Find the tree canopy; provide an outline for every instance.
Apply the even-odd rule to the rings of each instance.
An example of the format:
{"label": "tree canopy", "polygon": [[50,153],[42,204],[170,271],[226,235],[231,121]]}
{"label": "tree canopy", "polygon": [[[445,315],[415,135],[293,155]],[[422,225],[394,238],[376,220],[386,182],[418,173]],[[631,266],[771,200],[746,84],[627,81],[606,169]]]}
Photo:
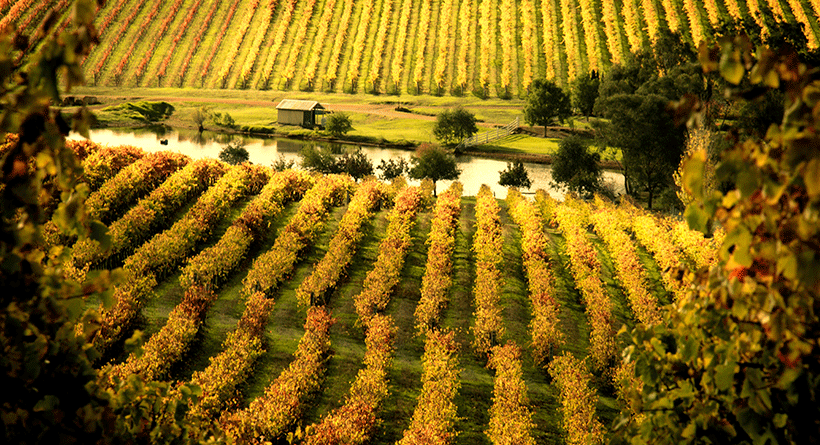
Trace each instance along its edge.
{"label": "tree canopy", "polygon": [[357,180],[373,174],[373,163],[359,148],[352,152],[334,153],[332,149],[325,147],[318,147],[310,145],[303,148],[300,153],[301,161],[300,166],[306,170],[326,174],[335,174],[346,173]]}
{"label": "tree canopy", "polygon": [[553,158],[552,169],[552,178],[556,184],[572,192],[589,197],[600,189],[601,177],[600,157],[598,153],[589,150],[589,144],[584,140],[576,136],[563,139],[559,144],[559,148]]}
{"label": "tree canopy", "polygon": [[524,188],[528,188],[533,184],[526,169],[522,161],[517,160],[507,164],[506,169],[498,172],[500,175],[498,184],[507,187]]}
{"label": "tree canopy", "polygon": [[458,169],[455,157],[450,153],[441,147],[427,144],[422,144],[411,158],[411,167],[408,172],[409,177],[417,180],[426,179],[432,180],[434,196],[436,196],[436,182],[440,180],[457,180],[462,171]]}
{"label": "tree canopy", "polygon": [[450,110],[446,110],[438,114],[434,126],[433,132],[437,140],[444,145],[453,146],[459,143],[464,139],[473,135],[478,132],[475,115],[460,107]]}
{"label": "tree canopy", "polygon": [[325,128],[333,137],[340,137],[344,135],[348,132],[353,129],[350,117],[345,113],[336,112],[331,114],[327,117]]}
{"label": "tree canopy", "polygon": [[240,164],[248,161],[249,157],[249,153],[243,142],[232,141],[220,151],[219,156],[218,154],[220,160],[229,164],[234,165]]}
{"label": "tree canopy", "polygon": [[540,125],[545,127],[558,122],[562,123],[571,116],[571,103],[569,95],[560,88],[554,82],[542,79],[536,79],[533,83],[530,92],[527,97],[524,109],[524,119],[527,124],[532,125]]}

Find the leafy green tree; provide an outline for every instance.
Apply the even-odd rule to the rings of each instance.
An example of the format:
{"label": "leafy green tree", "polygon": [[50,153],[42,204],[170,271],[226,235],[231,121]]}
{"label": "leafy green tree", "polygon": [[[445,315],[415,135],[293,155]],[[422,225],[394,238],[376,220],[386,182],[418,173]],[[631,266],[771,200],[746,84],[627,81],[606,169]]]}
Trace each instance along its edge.
{"label": "leafy green tree", "polygon": [[553,158],[552,169],[552,179],[558,186],[563,187],[570,191],[589,197],[599,190],[601,186],[601,176],[600,157],[598,153],[590,151],[588,143],[576,136],[560,140],[559,149]]}
{"label": "leafy green tree", "polygon": [[194,112],[192,118],[194,122],[198,127],[199,134],[204,131],[204,123],[210,118],[210,114],[206,107],[198,107]]}
{"label": "leafy green tree", "polygon": [[506,187],[525,188],[529,188],[532,184],[527,171],[522,161],[517,160],[507,164],[506,169],[499,172],[500,175],[499,184]]}
{"label": "leafy green tree", "polygon": [[704,69],[721,72],[733,88],[747,80],[753,89],[767,84],[785,89],[786,118],[776,131],[768,132],[766,141],[746,140],[725,151],[715,171],[719,179],[738,178],[734,189],[725,194],[714,190],[707,194],[703,185],[707,151],[697,151],[684,166],[683,185],[695,197],[684,214],[691,227],[707,232],[715,222],[725,229],[716,264],[685,277],[687,290],[675,300],[662,323],[654,326],[638,326],[622,338],[628,342],[620,386],[624,405],[614,439],[614,443],[653,444],[707,443],[792,444],[817,443],[820,424],[817,407],[820,402],[820,272],[820,253],[816,241],[820,236],[815,214],[820,205],[820,124],[815,111],[820,104],[815,73],[790,54],[761,49],[756,54],[744,39],[723,40],[719,48],[701,55]]}
{"label": "leafy green tree", "polygon": [[408,171],[408,166],[407,161],[403,158],[392,158],[386,161],[382,159],[377,169],[381,171],[379,178],[385,181],[389,181],[397,177],[404,175],[404,173]]}
{"label": "leafy green tree", "polygon": [[301,165],[304,169],[325,174],[337,174],[346,173],[357,180],[373,174],[373,165],[371,160],[359,149],[352,153],[334,154],[331,149],[323,147],[307,146],[300,153],[300,157],[302,158]]}
{"label": "leafy green tree", "polygon": [[226,112],[224,113],[217,112],[213,112],[210,116],[215,125],[222,127],[231,129],[236,128],[236,124],[234,120],[230,114]]}
{"label": "leafy green tree", "polygon": [[345,153],[342,157],[337,160],[338,170],[348,174],[356,180],[358,180],[368,176],[373,175],[374,170],[372,161],[358,148],[354,153]]}
{"label": "leafy green tree", "polygon": [[542,79],[536,79],[533,83],[530,92],[527,97],[524,109],[524,118],[526,123],[533,126],[538,125],[544,126],[546,131],[546,127],[555,123],[556,121],[562,123],[571,116],[571,103],[569,95],[560,88],[554,82]]}
{"label": "leafy green tree", "polygon": [[234,165],[241,164],[248,161],[249,157],[249,153],[242,141],[236,142],[237,141],[232,141],[220,151],[219,156],[220,160],[229,164]]}
{"label": "leafy green tree", "polygon": [[600,85],[600,77],[596,71],[592,71],[582,76],[580,76],[573,82],[572,95],[572,105],[576,108],[588,119],[593,113],[595,102],[598,96],[598,92]]}
{"label": "leafy green tree", "polygon": [[462,171],[458,169],[455,157],[450,153],[441,147],[428,144],[422,144],[411,158],[411,167],[408,172],[410,178],[419,180],[428,179],[432,181],[434,196],[437,196],[436,189],[436,182],[440,180],[457,180]]}
{"label": "leafy green tree", "polygon": [[478,132],[475,115],[458,106],[453,110],[446,110],[438,114],[435,122],[433,131],[436,138],[440,143],[449,146],[453,146],[461,142],[462,140],[471,136]]}
{"label": "leafy green tree", "polygon": [[345,113],[337,112],[329,115],[326,121],[326,130],[333,136],[338,138],[344,135],[353,129],[350,117]]}
{"label": "leafy green tree", "polygon": [[282,154],[279,154],[276,160],[272,163],[271,168],[275,171],[279,172],[294,168],[295,160],[286,160]]}
{"label": "leafy green tree", "polygon": [[673,173],[676,169],[683,152],[685,136],[683,128],[676,126],[671,115],[667,110],[668,98],[653,94],[619,94],[608,98],[601,104],[602,114],[608,121],[597,126],[600,135],[607,146],[620,148],[623,154],[622,161],[627,193],[633,196],[640,192],[646,193],[648,206],[652,208],[654,199],[665,188],[671,186]]}
{"label": "leafy green tree", "polygon": [[307,145],[299,153],[301,160],[300,164],[302,168],[309,171],[327,174],[338,173],[336,165],[336,158],[330,150],[318,147],[314,145]]}

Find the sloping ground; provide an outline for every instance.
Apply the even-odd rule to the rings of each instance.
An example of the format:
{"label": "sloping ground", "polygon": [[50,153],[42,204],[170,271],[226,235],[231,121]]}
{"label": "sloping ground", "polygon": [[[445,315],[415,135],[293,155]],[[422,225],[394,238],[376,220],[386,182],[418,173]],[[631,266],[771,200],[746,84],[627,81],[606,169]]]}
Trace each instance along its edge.
{"label": "sloping ground", "polygon": [[[321,421],[329,412],[340,407],[365,358],[365,329],[352,299],[366,286],[365,276],[374,268],[393,210],[389,204],[392,198],[383,199],[384,206],[362,224],[362,238],[346,272],[325,298],[326,307],[337,320],[331,329],[324,375],[318,375],[318,391],[305,394],[303,407],[292,417],[287,430]],[[452,276],[453,284],[438,325],[455,333],[460,374],[460,388],[454,400],[458,410],[456,444],[488,443],[487,431],[493,394],[494,372],[487,368],[487,357],[472,350],[475,314],[476,253],[473,246],[476,229],[476,197],[463,197],[455,226]],[[420,392],[424,338],[416,334],[414,312],[420,297],[420,289],[428,254],[433,200],[413,218],[409,247],[396,286],[383,313],[392,318],[396,327],[394,357],[387,373],[389,394],[376,412],[380,422],[373,432],[372,444],[395,443],[408,426]],[[539,444],[563,441],[557,390],[544,367],[533,359],[530,291],[523,264],[522,228],[515,224],[511,215],[512,202],[498,201],[502,246],[499,256],[501,318],[505,332],[492,340],[495,344],[513,342],[522,348],[523,377],[535,426],[531,433]],[[264,393],[266,387],[289,366],[305,329],[306,308],[298,304],[297,289],[328,251],[329,245],[352,201],[348,199],[333,207],[308,248],[295,256],[295,268],[284,276],[284,281],[266,294],[275,304],[262,336],[264,352],[254,364],[247,380],[239,385],[235,397],[228,397],[227,413],[246,407]],[[303,211],[304,197],[286,205],[274,218],[266,235],[256,241],[230,274],[219,279],[225,284],[214,288],[215,298],[181,361],[170,369],[170,379],[186,381],[207,367],[241,317],[247,303],[246,276],[256,260],[269,251]],[[548,222],[557,209],[570,206],[582,212],[591,212],[597,207],[620,212],[602,203],[590,204],[574,201],[563,205],[541,199],[535,204],[541,211],[535,223],[546,237],[545,249],[550,273],[555,277],[553,298],[558,304],[559,327],[566,343],[550,352],[554,356],[565,350],[582,359],[591,352],[589,303],[574,278],[575,273],[564,228]],[[605,245],[584,223],[582,235],[600,262],[599,278],[611,307],[613,329],[636,323],[626,292],[615,271],[616,266]],[[136,326],[150,338],[166,325],[174,308],[188,296],[178,271],[162,277],[147,301]],[[608,366],[593,372],[593,385],[599,395],[596,416],[606,426],[610,426],[619,408],[609,380],[613,369]],[[216,243],[252,203],[254,195],[237,200],[225,217],[211,224],[206,241],[197,245],[191,256]],[[655,259],[633,238],[633,243],[649,278],[646,286],[660,305],[672,298],[665,288]],[[190,204],[181,208],[172,219],[181,220],[192,208]],[[109,354],[115,362],[122,362],[126,357],[115,348]],[[692,261],[679,253],[678,261],[686,266]],[[360,185],[347,192],[352,196]]]}
{"label": "sloping ground", "polygon": [[[621,63],[629,52],[650,48],[659,28],[679,32],[687,42],[696,45],[722,20],[752,19],[766,31],[775,19],[803,25],[810,47],[818,47],[820,27],[816,2],[794,0],[747,3],[743,0],[712,0],[704,3],[687,0],[624,0],[616,3],[585,0],[473,0],[462,2],[430,2],[426,0],[178,0],[162,2],[155,0],[127,0],[123,2],[108,2],[98,11],[96,23],[101,31],[100,45],[85,59],[85,70],[91,83],[98,85],[234,88],[285,90],[316,90],[355,93],[483,95],[502,97],[522,97],[534,78],[552,78],[564,85],[591,69],[605,72],[614,63]],[[55,31],[68,24],[71,9],[65,0],[8,3],[0,27],[21,26],[30,35],[40,26],[49,7],[60,11],[62,18]]]}

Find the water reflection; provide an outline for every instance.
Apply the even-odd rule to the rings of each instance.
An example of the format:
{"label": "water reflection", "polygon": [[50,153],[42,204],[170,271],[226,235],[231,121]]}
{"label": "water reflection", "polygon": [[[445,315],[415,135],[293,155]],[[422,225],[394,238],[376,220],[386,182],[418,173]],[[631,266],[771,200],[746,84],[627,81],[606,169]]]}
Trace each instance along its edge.
{"label": "water reflection", "polygon": [[[166,150],[179,152],[196,159],[206,157],[217,158],[222,147],[235,140],[242,140],[250,155],[250,161],[257,164],[270,165],[281,155],[287,160],[299,161],[299,152],[305,145],[313,142],[281,138],[265,138],[217,133],[206,131],[200,134],[197,130],[178,130],[165,126],[153,126],[136,129],[100,129],[91,131],[91,140],[100,144],[113,145],[131,145],[147,151],[157,151]],[[506,161],[470,156],[458,156],[457,163],[462,172],[459,180],[464,186],[464,195],[474,196],[482,184],[488,184],[497,197],[506,197],[506,188],[498,185],[499,172],[506,168]],[[532,182],[531,192],[540,188],[546,190],[554,197],[560,199],[564,194],[551,186],[551,168],[547,165],[524,162]],[[379,165],[381,160],[388,160],[392,158],[405,158],[409,161],[412,151],[396,149],[363,146],[361,151],[372,160],[374,166]],[[617,192],[623,193],[623,175],[613,172],[604,172],[604,180],[613,185]],[[348,149],[356,149],[354,145],[318,143],[339,152]],[[437,186],[439,191],[446,189],[452,181],[440,181]],[[71,138],[82,139],[80,135],[72,135]],[[167,141],[167,145],[162,144],[163,139]]]}

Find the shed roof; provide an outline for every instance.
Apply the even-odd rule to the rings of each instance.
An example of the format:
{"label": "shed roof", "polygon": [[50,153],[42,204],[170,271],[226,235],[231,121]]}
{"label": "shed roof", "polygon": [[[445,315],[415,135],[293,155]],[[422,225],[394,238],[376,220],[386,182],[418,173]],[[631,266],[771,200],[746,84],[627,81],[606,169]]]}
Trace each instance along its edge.
{"label": "shed roof", "polygon": [[298,100],[288,99],[284,99],[278,104],[276,108],[278,109],[307,111],[319,109],[325,109],[316,101]]}

